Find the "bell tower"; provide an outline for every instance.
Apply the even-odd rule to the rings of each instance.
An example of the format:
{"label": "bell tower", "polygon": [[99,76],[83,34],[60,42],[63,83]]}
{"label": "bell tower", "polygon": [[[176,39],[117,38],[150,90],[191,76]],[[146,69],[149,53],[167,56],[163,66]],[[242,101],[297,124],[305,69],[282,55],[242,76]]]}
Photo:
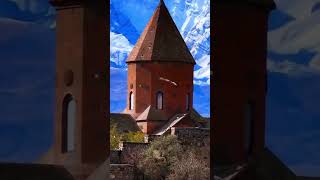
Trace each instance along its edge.
{"label": "bell tower", "polygon": [[240,0],[236,1],[230,0],[216,0],[213,7],[215,10],[213,16],[215,20],[213,28],[214,44],[214,58],[212,63],[213,71],[212,83],[213,87],[211,98],[213,98],[213,103],[211,111],[213,115],[213,137],[214,163],[227,164],[240,163],[245,162],[263,150],[265,145],[265,108],[267,89],[267,71],[266,66],[268,19],[269,13],[275,6],[273,0]]}
{"label": "bell tower", "polygon": [[56,44],[56,94],[55,117],[55,142],[54,146],[56,163],[64,166],[77,179],[84,179],[98,166],[107,159],[109,150],[107,141],[108,137],[107,119],[109,106],[108,102],[109,80],[108,76],[109,72],[107,61],[108,56],[107,52],[108,34],[106,26],[108,22],[106,17],[106,1],[76,0],[51,0],[50,3],[55,7],[57,12],[56,25],[56,36],[57,40]]}

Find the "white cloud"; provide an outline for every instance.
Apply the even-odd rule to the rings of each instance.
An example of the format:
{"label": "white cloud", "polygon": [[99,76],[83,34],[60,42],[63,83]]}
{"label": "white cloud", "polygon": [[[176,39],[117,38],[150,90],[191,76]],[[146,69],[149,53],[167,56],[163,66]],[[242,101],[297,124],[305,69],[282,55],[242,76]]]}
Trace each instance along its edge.
{"label": "white cloud", "polygon": [[319,22],[320,16],[320,11],[311,16],[304,18],[306,19],[292,21],[285,25],[273,31],[269,32],[268,45],[269,50],[279,53],[284,54],[293,54],[297,53],[302,50],[308,50],[314,52],[320,53],[320,20]]}
{"label": "white cloud", "polygon": [[47,12],[50,6],[49,5],[48,1],[40,0],[8,0],[15,3],[17,3],[16,4],[20,10],[24,11],[28,11],[32,13],[42,13]]}
{"label": "white cloud", "polygon": [[304,1],[298,0],[275,0],[277,6],[277,10],[278,9],[288,14],[297,19],[303,19],[311,15],[311,11],[314,5],[320,2],[320,0],[302,0]]}
{"label": "white cloud", "polygon": [[301,0],[277,0],[276,3],[278,9],[297,19],[292,21],[291,21],[279,28],[268,33],[268,47],[269,51],[275,52],[279,54],[297,54],[302,51],[306,51],[311,52],[317,54],[309,61],[308,59],[304,60],[310,62],[306,64],[307,65],[290,62],[290,59],[281,62],[277,62],[269,61],[268,66],[269,71],[274,72],[284,73],[290,75],[301,75],[304,73],[319,73],[320,71],[320,11],[311,12],[314,6],[320,4],[320,0],[304,0],[302,3]]}
{"label": "white cloud", "polygon": [[297,19],[292,21],[291,21],[279,28],[268,33],[268,47],[269,51],[278,53],[279,54],[291,55],[298,54],[302,51],[307,51],[316,54],[311,60],[305,58],[306,64],[299,64],[290,61],[290,59],[284,60],[286,61],[277,62],[270,60],[268,62],[268,71],[282,73],[295,76],[298,75],[304,75],[304,73],[319,73],[320,71],[320,11],[311,12],[314,6],[320,4],[320,0],[304,0],[303,3],[299,0],[277,0],[276,2],[278,9]]}
{"label": "white cloud", "polygon": [[320,74],[320,71],[317,69],[311,66],[302,64],[298,64],[294,62],[287,60],[279,62],[278,62],[268,59],[267,64],[267,68],[269,72],[273,72],[278,73],[285,74],[289,76],[304,76],[310,74]]}

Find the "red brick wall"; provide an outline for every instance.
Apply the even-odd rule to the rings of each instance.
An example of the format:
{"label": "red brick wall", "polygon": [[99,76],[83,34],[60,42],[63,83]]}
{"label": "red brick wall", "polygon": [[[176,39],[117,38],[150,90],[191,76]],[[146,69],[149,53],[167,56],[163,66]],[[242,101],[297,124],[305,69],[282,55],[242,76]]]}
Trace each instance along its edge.
{"label": "red brick wall", "polygon": [[239,4],[233,5],[229,3],[216,3],[214,38],[215,38],[214,45],[213,74],[213,100],[214,104],[211,105],[211,111],[213,115],[214,156],[216,162],[232,163],[246,160],[246,154],[244,146],[245,133],[244,128],[245,104],[250,99],[255,102],[254,125],[254,152],[261,150],[264,146],[265,120],[266,73],[267,28],[267,11],[251,5],[243,5]]}
{"label": "red brick wall", "polygon": [[[146,62],[144,63],[132,63],[128,64],[128,93],[127,98],[129,100],[129,94],[131,90],[131,83],[133,87],[132,89],[135,94],[135,108],[132,112],[136,116],[143,112],[149,105],[156,107],[156,94],[159,90],[163,92],[163,111],[169,118],[177,113],[181,113],[186,111],[186,96],[189,92],[190,96],[190,103],[192,108],[193,88],[193,65],[191,64],[169,62],[163,63],[150,63]],[[158,79],[161,77],[170,80],[178,84],[178,87],[168,82]],[[127,111],[130,112],[128,109],[129,102],[127,99],[127,107]]]}

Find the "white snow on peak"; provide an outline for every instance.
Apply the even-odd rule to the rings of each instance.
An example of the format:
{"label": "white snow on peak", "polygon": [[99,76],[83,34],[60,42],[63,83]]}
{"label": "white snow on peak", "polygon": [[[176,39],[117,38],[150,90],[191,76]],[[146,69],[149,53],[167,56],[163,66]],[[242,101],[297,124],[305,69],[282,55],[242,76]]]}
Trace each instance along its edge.
{"label": "white snow on peak", "polygon": [[202,57],[197,60],[197,65],[198,65],[203,68],[210,66],[210,55],[203,55]]}
{"label": "white snow on peak", "polygon": [[129,42],[127,38],[121,34],[117,34],[113,32],[110,32],[110,60],[120,66],[126,66],[125,61],[128,56],[133,48],[133,45]]}
{"label": "white snow on peak", "polygon": [[194,72],[194,76],[195,80],[194,83],[200,85],[209,85],[210,83],[210,23],[210,0],[189,0],[185,2],[185,14],[186,18],[180,30],[181,33],[192,54],[200,68]]}
{"label": "white snow on peak", "polygon": [[210,66],[206,66],[206,67],[198,69],[199,70],[194,71],[194,77],[197,79],[201,79],[205,78],[205,80],[209,78],[210,78]]}

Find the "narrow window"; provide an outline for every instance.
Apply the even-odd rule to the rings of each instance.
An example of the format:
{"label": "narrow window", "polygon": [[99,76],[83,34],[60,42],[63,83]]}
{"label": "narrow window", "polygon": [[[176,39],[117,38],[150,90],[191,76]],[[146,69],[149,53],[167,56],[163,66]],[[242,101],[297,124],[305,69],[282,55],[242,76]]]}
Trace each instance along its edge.
{"label": "narrow window", "polygon": [[129,110],[133,110],[134,108],[134,96],[133,92],[130,92],[129,99]]}
{"label": "narrow window", "polygon": [[253,130],[254,126],[254,107],[252,103],[250,102],[248,102],[245,107],[245,149],[247,153],[248,156],[250,156],[252,152],[253,148],[254,136]]}
{"label": "narrow window", "polygon": [[186,110],[189,111],[190,103],[190,96],[189,92],[186,96]]}
{"label": "narrow window", "polygon": [[163,109],[163,93],[162,92],[158,92],[157,94],[156,105],[157,109]]}
{"label": "narrow window", "polygon": [[67,95],[64,100],[63,105],[63,109],[62,128],[62,152],[67,152],[74,151],[75,149],[75,134],[76,114],[76,103],[72,96],[71,95]]}

